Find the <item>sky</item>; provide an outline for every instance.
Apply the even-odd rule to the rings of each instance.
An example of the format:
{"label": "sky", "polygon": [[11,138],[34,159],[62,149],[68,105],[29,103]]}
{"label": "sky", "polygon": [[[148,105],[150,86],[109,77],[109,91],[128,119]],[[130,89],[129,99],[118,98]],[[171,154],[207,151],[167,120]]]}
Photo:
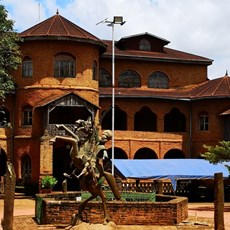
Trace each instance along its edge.
{"label": "sky", "polygon": [[122,16],[126,22],[123,26],[115,25],[114,32],[114,39],[118,40],[123,37],[147,32],[170,41],[167,47],[205,57],[213,60],[213,64],[208,67],[208,78],[213,79],[224,76],[226,71],[230,72],[230,30],[230,22],[229,18],[230,12],[230,0],[224,0],[219,1],[215,0],[0,0],[0,4],[4,5],[8,12],[8,18],[14,20],[14,28],[17,32],[21,32],[42,21],[55,15],[58,9],[60,15],[66,18],[101,39],[112,39],[112,29],[104,23],[96,24],[104,19],[112,21],[114,16]]}

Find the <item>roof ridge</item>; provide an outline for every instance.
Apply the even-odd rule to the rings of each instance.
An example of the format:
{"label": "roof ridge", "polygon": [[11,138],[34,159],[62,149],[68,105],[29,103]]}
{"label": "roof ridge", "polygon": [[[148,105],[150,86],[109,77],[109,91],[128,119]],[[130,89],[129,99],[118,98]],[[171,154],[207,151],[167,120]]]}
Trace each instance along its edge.
{"label": "roof ridge", "polygon": [[70,37],[70,34],[65,25],[63,21],[64,18],[61,16],[58,17],[66,32]]}
{"label": "roof ridge", "polygon": [[211,95],[213,96],[218,89],[219,89],[220,85],[223,85],[221,84],[225,81],[225,77],[227,76],[225,76],[221,79],[220,80],[220,81],[217,85],[216,89],[213,91]]}
{"label": "roof ridge", "polygon": [[[209,90],[211,88],[212,88],[213,85],[209,83],[214,81],[206,81],[208,82],[204,82],[198,85],[194,90],[200,89],[198,88],[204,86],[204,89],[200,91],[202,92],[196,93],[195,94],[196,98],[197,97],[201,95],[205,92]],[[214,80],[219,80],[217,79],[216,79]]]}
{"label": "roof ridge", "polygon": [[51,23],[47,31],[46,35],[48,35],[51,30],[55,20],[57,16],[57,13],[56,15],[50,18],[51,22]]}
{"label": "roof ridge", "polygon": [[230,93],[230,83],[229,79],[230,79],[228,75],[225,76],[227,80],[227,83],[229,91]]}

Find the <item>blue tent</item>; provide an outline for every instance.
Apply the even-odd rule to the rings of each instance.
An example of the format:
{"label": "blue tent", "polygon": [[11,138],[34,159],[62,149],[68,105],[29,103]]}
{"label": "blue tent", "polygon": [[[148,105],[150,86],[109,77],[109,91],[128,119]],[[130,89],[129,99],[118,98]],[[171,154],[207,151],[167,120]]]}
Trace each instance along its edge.
{"label": "blue tent", "polygon": [[210,179],[214,178],[214,173],[223,173],[223,177],[229,177],[229,171],[224,165],[220,163],[215,165],[210,163],[206,160],[200,159],[158,159],[150,160],[152,159],[144,160],[130,160],[114,159],[114,165],[126,178],[135,179],[170,179],[172,183],[174,191],[176,190],[177,179]]}

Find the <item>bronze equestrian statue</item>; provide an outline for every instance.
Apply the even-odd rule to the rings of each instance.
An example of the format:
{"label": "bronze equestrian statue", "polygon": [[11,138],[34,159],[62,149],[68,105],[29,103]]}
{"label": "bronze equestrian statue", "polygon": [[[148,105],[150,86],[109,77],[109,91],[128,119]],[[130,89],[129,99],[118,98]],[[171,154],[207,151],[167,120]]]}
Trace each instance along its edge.
{"label": "bronze equestrian statue", "polygon": [[[75,177],[80,180],[81,189],[90,192],[91,196],[87,199],[83,201],[79,207],[77,214],[73,214],[72,218],[71,225],[75,225],[79,221],[83,221],[83,217],[82,214],[88,202],[95,198],[99,196],[101,198],[104,214],[104,224],[107,224],[110,220],[106,208],[106,198],[104,193],[102,189],[102,184],[105,179],[107,181],[116,199],[120,200],[121,198],[115,179],[112,174],[104,171],[103,164],[103,158],[108,156],[104,144],[112,138],[112,134],[110,130],[105,130],[100,138],[98,135],[98,129],[94,126],[91,118],[88,118],[86,121],[82,120],[77,120],[75,130],[74,132],[69,129],[63,125],[56,125],[57,128],[66,130],[69,136],[57,136],[50,141],[54,142],[58,139],[64,140],[72,145],[70,152],[71,159],[75,169],[70,175],[64,173],[64,176],[71,178]],[[77,171],[81,173],[76,174]]]}

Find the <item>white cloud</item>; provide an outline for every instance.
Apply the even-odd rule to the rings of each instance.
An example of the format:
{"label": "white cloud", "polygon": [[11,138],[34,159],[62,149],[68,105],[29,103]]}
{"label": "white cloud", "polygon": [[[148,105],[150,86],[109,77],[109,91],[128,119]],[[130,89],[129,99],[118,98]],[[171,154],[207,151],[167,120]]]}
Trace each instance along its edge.
{"label": "white cloud", "polygon": [[5,5],[9,13],[9,17],[15,21],[15,28],[20,32],[49,17],[53,16],[58,8],[60,14],[76,24],[100,38],[105,39],[111,39],[111,29],[104,24],[100,24],[96,26],[96,23],[108,17],[108,20],[112,20],[114,15],[122,15],[127,22],[124,26],[117,25],[115,29],[115,39],[130,35],[146,32],[156,35],[171,41],[168,47],[195,54],[209,58],[214,60],[213,64],[209,69],[209,78],[214,78],[224,76],[226,69],[230,68],[230,51],[229,47],[230,34],[228,31],[230,27],[230,20],[227,19],[230,14],[230,5],[228,0],[223,0],[219,1],[213,0],[202,0],[198,1],[190,0],[120,0],[113,1],[109,0],[55,0],[25,0],[21,1],[15,0],[2,0],[1,4]]}

